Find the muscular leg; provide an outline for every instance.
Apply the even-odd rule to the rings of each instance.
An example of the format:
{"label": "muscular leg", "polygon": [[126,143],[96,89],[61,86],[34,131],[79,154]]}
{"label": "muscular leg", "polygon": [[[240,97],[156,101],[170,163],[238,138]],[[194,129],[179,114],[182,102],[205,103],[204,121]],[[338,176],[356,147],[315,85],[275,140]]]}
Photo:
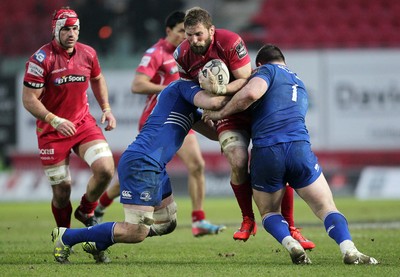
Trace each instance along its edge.
{"label": "muscular leg", "polygon": [[253,190],[253,194],[255,202],[259,210],[261,216],[264,229],[269,233],[280,243],[286,248],[290,255],[293,263],[298,264],[310,264],[311,262],[300,243],[292,237],[289,231],[288,224],[280,212],[281,203],[285,192],[286,188],[283,188],[273,193],[269,193]]}
{"label": "muscular leg", "polygon": [[[93,221],[94,219],[94,211],[97,205],[97,201],[103,192],[104,192],[112,178],[115,170],[114,165],[114,161],[112,156],[101,156],[100,149],[90,155],[94,155],[93,162],[89,165],[91,169],[93,174],[90,178],[87,185],[86,193],[82,196],[80,205],[75,212],[75,217],[86,225],[92,225],[97,223]],[[84,160],[87,151],[90,151],[90,147],[92,147],[101,143],[105,142],[101,140],[96,140],[84,144],[79,146],[78,151],[78,155]]]}
{"label": "muscular leg", "polygon": [[52,185],[53,197],[51,203],[52,212],[58,227],[65,227],[69,228],[71,223],[72,206],[70,200],[71,188],[71,184],[66,182],[56,185]]}
{"label": "muscular leg", "polygon": [[45,166],[44,169],[45,173],[48,178],[51,185],[53,197],[52,196],[51,206],[52,212],[58,227],[70,227],[71,221],[72,208],[70,200],[71,190],[71,178],[68,167],[69,159],[67,159],[56,164],[51,166]]}
{"label": "muscular leg", "polygon": [[239,131],[226,131],[221,133],[219,137],[223,152],[231,167],[231,186],[242,213],[243,220],[240,229],[234,233],[233,238],[236,240],[241,240],[246,241],[250,235],[255,235],[257,230],[255,219],[252,207],[252,190],[248,170],[248,147],[249,139],[246,133]]}
{"label": "muscular leg", "polygon": [[282,215],[287,222],[289,227],[290,233],[292,237],[299,241],[303,248],[307,250],[311,250],[311,249],[315,248],[315,243],[311,241],[302,235],[299,228],[295,227],[294,222],[294,189],[288,185],[286,185],[286,189],[282,200],[281,207],[281,211]]}

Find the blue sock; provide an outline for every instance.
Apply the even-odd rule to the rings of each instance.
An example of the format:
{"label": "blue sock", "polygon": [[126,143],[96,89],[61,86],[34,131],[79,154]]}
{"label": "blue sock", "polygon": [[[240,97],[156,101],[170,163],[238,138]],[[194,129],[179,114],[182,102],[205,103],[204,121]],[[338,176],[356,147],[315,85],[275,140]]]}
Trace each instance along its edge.
{"label": "blue sock", "polygon": [[285,237],[290,236],[290,234],[287,221],[285,220],[281,214],[274,214],[267,216],[263,219],[262,223],[264,227],[265,230],[269,233],[280,243],[282,243],[282,241]]}
{"label": "blue sock", "polygon": [[327,215],[324,220],[324,224],[326,231],[331,238],[335,240],[338,245],[345,240],[352,240],[348,227],[348,224],[346,218],[341,213],[337,212],[332,212]]}
{"label": "blue sock", "polygon": [[72,229],[66,230],[62,237],[62,241],[67,245],[72,246],[78,243],[83,242],[95,242],[97,250],[105,250],[114,243],[113,238],[113,233],[115,222],[108,222],[86,228]]}

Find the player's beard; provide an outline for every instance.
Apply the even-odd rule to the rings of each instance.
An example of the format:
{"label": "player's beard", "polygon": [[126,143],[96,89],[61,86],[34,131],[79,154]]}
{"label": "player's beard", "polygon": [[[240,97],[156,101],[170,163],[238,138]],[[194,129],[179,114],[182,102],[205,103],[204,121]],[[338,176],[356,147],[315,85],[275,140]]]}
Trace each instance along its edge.
{"label": "player's beard", "polygon": [[209,39],[205,40],[205,44],[203,45],[198,45],[200,46],[194,45],[190,45],[191,50],[196,54],[203,55],[206,53],[212,41],[211,38],[207,38]]}

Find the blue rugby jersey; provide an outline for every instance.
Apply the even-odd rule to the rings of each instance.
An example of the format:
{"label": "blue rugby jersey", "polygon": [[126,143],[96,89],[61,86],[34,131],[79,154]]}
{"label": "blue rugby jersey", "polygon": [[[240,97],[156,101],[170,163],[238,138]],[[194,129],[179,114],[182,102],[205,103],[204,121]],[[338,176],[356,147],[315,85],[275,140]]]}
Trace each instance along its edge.
{"label": "blue rugby jersey", "polygon": [[128,146],[127,151],[133,151],[145,154],[150,157],[161,166],[165,166],[170,161],[181,146],[185,137],[195,122],[201,119],[201,113],[193,103],[195,95],[202,90],[199,85],[192,81],[182,80],[177,80],[168,85],[158,96],[158,102],[134,142]]}
{"label": "blue rugby jersey", "polygon": [[257,77],[261,78],[267,82],[268,88],[265,94],[256,102],[250,107],[252,115],[252,142],[255,147],[261,147],[270,146],[279,143],[303,140],[310,141],[308,131],[305,124],[305,118],[308,107],[308,98],[306,89],[304,83],[300,80],[296,74],[289,70],[286,66],[277,64],[266,64],[256,69],[251,78]]}

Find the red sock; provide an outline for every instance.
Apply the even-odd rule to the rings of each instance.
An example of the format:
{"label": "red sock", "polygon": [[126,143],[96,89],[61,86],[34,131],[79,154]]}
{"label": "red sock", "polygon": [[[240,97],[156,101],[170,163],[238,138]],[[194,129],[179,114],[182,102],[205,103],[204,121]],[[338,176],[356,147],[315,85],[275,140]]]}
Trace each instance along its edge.
{"label": "red sock", "polygon": [[288,223],[290,227],[294,227],[294,190],[291,186],[286,186],[286,190],[282,200],[281,207],[281,211],[282,215]]}
{"label": "red sock", "polygon": [[99,205],[101,205],[101,208],[105,208],[112,204],[113,203],[113,199],[110,199],[106,190],[101,196],[99,200]]}
{"label": "red sock", "polygon": [[80,212],[84,214],[93,214],[96,207],[97,207],[98,203],[98,201],[90,202],[87,200],[86,195],[87,194],[84,194],[81,199],[81,200],[79,208]]}
{"label": "red sock", "polygon": [[230,183],[242,213],[242,216],[245,217],[245,216],[249,217],[253,219],[255,218],[254,215],[252,207],[252,188],[249,182],[239,185],[234,185],[232,182]]}
{"label": "red sock", "polygon": [[57,226],[58,227],[63,227],[70,228],[71,221],[72,207],[71,202],[69,201],[66,207],[60,209],[55,207],[53,203],[51,203],[52,212],[54,216]]}
{"label": "red sock", "polygon": [[192,211],[192,222],[201,221],[199,220],[204,220],[205,218],[205,214],[203,210],[198,210],[196,211]]}

